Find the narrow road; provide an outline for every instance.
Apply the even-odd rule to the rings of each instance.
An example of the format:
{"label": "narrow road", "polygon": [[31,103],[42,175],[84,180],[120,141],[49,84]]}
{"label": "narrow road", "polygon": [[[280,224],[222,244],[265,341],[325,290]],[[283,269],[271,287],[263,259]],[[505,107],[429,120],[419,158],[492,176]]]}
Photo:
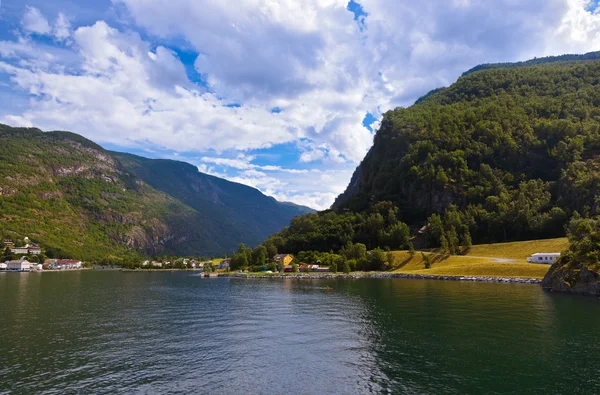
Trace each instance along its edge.
{"label": "narrow road", "polygon": [[505,258],[491,257],[480,256],[460,255],[452,255],[446,254],[436,253],[425,251],[417,251],[427,253],[431,255],[442,256],[454,256],[463,258],[484,259],[489,259],[495,262],[505,263],[518,262],[518,260],[516,259]]}

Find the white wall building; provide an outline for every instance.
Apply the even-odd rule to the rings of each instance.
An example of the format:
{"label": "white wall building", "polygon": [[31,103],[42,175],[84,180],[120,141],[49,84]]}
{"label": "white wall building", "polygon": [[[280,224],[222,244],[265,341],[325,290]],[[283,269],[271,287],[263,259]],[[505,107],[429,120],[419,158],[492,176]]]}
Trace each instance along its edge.
{"label": "white wall building", "polygon": [[31,269],[31,263],[26,260],[22,259],[23,260],[15,260],[6,262],[7,266],[7,270],[18,271],[30,271]]}
{"label": "white wall building", "polygon": [[529,257],[527,258],[527,262],[534,263],[548,264],[552,264],[556,262],[560,256],[562,254],[558,253],[536,253]]}

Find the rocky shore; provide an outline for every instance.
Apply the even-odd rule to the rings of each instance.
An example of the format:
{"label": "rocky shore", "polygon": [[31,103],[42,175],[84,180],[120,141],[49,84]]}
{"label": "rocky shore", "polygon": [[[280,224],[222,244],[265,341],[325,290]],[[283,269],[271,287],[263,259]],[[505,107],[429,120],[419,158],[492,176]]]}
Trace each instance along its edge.
{"label": "rocky shore", "polygon": [[539,284],[542,280],[535,278],[522,278],[500,277],[474,276],[453,276],[431,275],[396,273],[364,273],[342,274],[303,274],[303,273],[283,275],[259,275],[239,273],[221,273],[218,277],[240,278],[249,279],[350,279],[373,278],[393,278],[406,279],[429,280],[463,281],[472,282],[509,283],[532,284]]}

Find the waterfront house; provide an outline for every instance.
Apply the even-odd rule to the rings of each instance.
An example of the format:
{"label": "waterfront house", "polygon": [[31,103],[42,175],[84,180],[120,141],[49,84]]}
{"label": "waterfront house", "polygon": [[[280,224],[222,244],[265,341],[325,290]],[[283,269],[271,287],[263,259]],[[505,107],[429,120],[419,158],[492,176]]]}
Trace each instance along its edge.
{"label": "waterfront house", "polygon": [[18,260],[14,260],[6,262],[7,268],[7,270],[12,271],[30,271],[31,269],[31,263],[25,259],[22,259]]}
{"label": "waterfront house", "polygon": [[150,263],[151,262],[147,260],[142,262],[142,266],[148,266]]}
{"label": "waterfront house", "polygon": [[532,256],[527,258],[527,262],[531,263],[552,264],[556,262],[560,256],[562,254],[558,253],[534,253],[536,254],[532,254]]}
{"label": "waterfront house", "polygon": [[11,248],[15,245],[14,244],[11,240],[7,239],[5,239],[4,242],[4,246],[7,247]]}
{"label": "waterfront house", "polygon": [[290,265],[294,258],[293,255],[289,254],[278,254],[273,257],[273,261],[276,263],[282,263],[285,265]]}
{"label": "waterfront house", "polygon": [[7,264],[5,263],[0,263],[0,270],[6,270],[7,268]]}
{"label": "waterfront house", "polygon": [[221,261],[218,266],[217,268],[220,269],[227,269],[231,266],[230,265],[231,260],[230,259],[226,259],[222,261]]}
{"label": "waterfront house", "polygon": [[154,267],[162,268],[163,265],[162,262],[152,261],[151,266]]}
{"label": "waterfront house", "polygon": [[57,268],[60,269],[64,269],[68,270],[73,269],[80,269],[82,266],[82,262],[78,260],[68,259],[57,260]]}

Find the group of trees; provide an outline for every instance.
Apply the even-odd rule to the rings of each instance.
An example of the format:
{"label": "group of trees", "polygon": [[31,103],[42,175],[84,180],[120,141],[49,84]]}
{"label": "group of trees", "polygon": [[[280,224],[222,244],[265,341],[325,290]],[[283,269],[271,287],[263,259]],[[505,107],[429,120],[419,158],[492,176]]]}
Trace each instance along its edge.
{"label": "group of trees", "polygon": [[277,269],[271,260],[277,253],[277,251],[270,250],[273,255],[269,255],[269,249],[263,245],[260,245],[253,249],[245,246],[242,242],[237,251],[232,254],[230,265],[230,270],[240,270],[261,271],[266,269],[268,263],[271,270],[275,271]]}
{"label": "group of trees", "polygon": [[363,213],[327,211],[295,217],[291,222],[289,227],[285,228],[279,233],[272,235],[264,244],[267,248],[296,254],[302,251],[338,252],[349,244],[361,243],[369,250],[377,248],[388,249],[412,249],[409,227],[398,219],[400,215],[399,209],[389,202],[379,202]]}
{"label": "group of trees", "polygon": [[585,266],[590,269],[600,273],[600,217],[588,218],[583,218],[577,212],[569,222],[567,230],[570,245],[568,249],[564,251],[559,259],[558,263],[562,265],[573,266],[573,268]]}

